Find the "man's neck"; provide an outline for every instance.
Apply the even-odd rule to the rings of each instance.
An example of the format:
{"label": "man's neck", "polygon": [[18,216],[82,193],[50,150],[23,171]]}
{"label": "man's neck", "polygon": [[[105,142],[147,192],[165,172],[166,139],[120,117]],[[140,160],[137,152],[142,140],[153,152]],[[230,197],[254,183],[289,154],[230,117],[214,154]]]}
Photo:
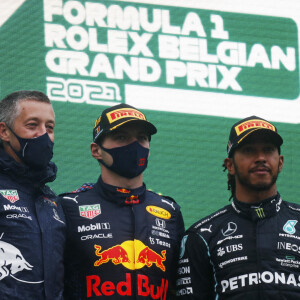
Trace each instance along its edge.
{"label": "man's neck", "polygon": [[252,204],[258,203],[277,194],[277,191],[276,184],[269,189],[264,191],[259,191],[248,188],[236,187],[236,198],[240,201],[246,203],[250,203],[248,204],[254,203]]}
{"label": "man's neck", "polygon": [[140,188],[143,184],[143,174],[138,175],[138,176],[133,178],[129,178],[123,177],[111,171],[104,167],[102,167],[101,170],[101,177],[104,183],[114,186],[130,189]]}

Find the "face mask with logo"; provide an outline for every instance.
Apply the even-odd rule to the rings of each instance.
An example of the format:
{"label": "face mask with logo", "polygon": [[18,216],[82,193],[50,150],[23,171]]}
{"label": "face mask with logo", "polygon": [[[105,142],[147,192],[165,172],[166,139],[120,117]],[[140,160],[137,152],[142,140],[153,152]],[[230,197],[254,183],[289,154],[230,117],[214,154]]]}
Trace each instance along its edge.
{"label": "face mask with logo", "polygon": [[133,178],[138,176],[145,170],[147,166],[149,153],[149,149],[142,146],[136,141],[125,146],[109,149],[105,148],[100,145],[101,148],[112,156],[113,160],[113,164],[109,167],[103,160],[99,160],[105,167],[123,177],[129,178]]}
{"label": "face mask with logo", "polygon": [[35,138],[27,139],[19,137],[12,129],[10,129],[19,141],[20,146],[20,150],[17,151],[11,147],[17,156],[27,165],[35,169],[45,168],[52,158],[53,156],[53,150],[54,144],[49,137],[48,133],[45,134]]}

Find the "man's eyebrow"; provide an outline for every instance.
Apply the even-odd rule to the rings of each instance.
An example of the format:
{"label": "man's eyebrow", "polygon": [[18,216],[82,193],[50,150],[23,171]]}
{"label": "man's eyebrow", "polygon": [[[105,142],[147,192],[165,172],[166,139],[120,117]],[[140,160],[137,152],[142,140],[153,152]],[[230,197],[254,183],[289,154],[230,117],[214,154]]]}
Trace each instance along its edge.
{"label": "man's eyebrow", "polygon": [[[40,118],[36,117],[27,117],[29,118],[25,119],[26,122],[30,121],[34,121],[38,122],[41,121]],[[46,123],[50,123],[55,124],[55,120],[50,119],[46,121]]]}

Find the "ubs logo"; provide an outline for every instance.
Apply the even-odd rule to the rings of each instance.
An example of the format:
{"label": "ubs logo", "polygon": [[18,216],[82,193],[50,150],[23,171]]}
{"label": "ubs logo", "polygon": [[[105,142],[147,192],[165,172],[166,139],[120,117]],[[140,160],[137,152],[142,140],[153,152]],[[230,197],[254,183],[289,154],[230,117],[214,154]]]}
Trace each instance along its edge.
{"label": "ubs logo", "polygon": [[221,231],[224,237],[225,236],[229,236],[236,232],[237,228],[237,225],[233,222],[229,222],[226,228]]}

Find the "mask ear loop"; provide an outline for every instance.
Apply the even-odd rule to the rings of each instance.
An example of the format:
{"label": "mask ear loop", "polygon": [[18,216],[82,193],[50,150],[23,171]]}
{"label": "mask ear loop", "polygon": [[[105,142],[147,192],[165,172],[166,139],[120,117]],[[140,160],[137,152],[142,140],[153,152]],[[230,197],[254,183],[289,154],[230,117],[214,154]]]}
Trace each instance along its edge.
{"label": "mask ear loop", "polygon": [[[16,134],[12,128],[10,128],[5,122],[6,127],[12,132],[17,139],[18,139],[18,135]],[[13,148],[10,142],[7,142],[7,143],[9,146],[17,156],[19,156],[15,149]],[[23,150],[22,156],[24,157],[24,152]],[[27,146],[27,142],[26,145],[24,146]]]}

